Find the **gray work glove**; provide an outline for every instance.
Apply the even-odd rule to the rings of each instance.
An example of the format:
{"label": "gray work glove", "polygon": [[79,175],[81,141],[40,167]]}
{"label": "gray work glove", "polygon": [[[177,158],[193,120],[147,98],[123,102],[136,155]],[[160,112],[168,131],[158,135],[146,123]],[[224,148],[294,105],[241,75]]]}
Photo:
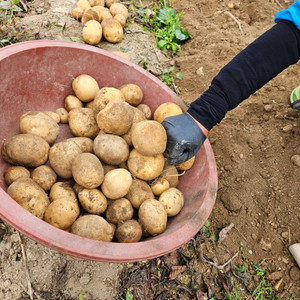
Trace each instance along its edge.
{"label": "gray work glove", "polygon": [[186,161],[192,157],[196,155],[206,138],[206,137],[198,125],[194,120],[188,113],[182,114],[165,118],[162,124],[166,130],[167,136],[167,143],[166,152],[169,156],[167,162],[171,165],[177,165],[181,163]]}

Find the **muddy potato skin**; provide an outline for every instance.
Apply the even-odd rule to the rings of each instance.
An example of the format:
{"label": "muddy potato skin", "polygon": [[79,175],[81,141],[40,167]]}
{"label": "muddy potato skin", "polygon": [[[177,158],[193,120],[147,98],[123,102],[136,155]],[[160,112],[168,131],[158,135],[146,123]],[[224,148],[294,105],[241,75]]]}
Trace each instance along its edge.
{"label": "muddy potato skin", "polygon": [[38,136],[31,134],[18,134],[3,141],[1,149],[2,158],[7,162],[14,165],[20,165],[24,167],[36,167],[45,164],[48,159],[49,151],[50,147],[48,143],[42,138]]}
{"label": "muddy potato skin", "polygon": [[31,178],[42,187],[42,189],[46,191],[50,190],[53,185],[56,181],[57,180],[57,176],[53,169],[49,166],[47,165],[43,165],[34,169],[31,174]]}
{"label": "muddy potato skin", "polygon": [[[99,89],[99,86],[97,82],[92,76],[86,74],[82,74],[78,76],[72,81],[72,88],[75,94],[78,99],[84,102],[88,102],[94,99],[95,96]],[[91,20],[92,22],[96,22],[97,24],[97,21]],[[86,22],[86,26],[85,29],[88,25]]]}
{"label": "muddy potato skin", "polygon": [[113,3],[110,7],[109,9],[111,14],[113,15],[111,16],[114,16],[118,14],[122,14],[127,20],[128,16],[129,16],[127,7],[124,4],[120,3]]}
{"label": "muddy potato skin", "polygon": [[79,108],[83,107],[83,103],[75,96],[73,95],[70,95],[66,96],[66,97],[64,101],[65,101],[65,108],[68,112],[73,109],[75,108]]}
{"label": "muddy potato skin", "polygon": [[114,165],[119,165],[126,161],[129,155],[129,147],[125,140],[121,137],[116,135],[108,134],[101,134],[96,137],[94,141],[93,148],[94,152],[100,160],[107,164]]}
{"label": "muddy potato skin", "polygon": [[56,113],[59,115],[60,119],[60,121],[59,122],[63,124],[69,123],[68,122],[68,111],[63,107],[59,107],[61,108],[56,109]]}
{"label": "muddy potato skin", "polygon": [[119,88],[122,93],[124,96],[126,102],[136,107],[137,106],[142,102],[143,98],[143,92],[141,88],[138,85],[134,84],[125,84]]}
{"label": "muddy potato skin", "polygon": [[151,184],[151,189],[153,193],[155,196],[159,196],[165,191],[170,188],[170,185],[167,179],[160,177]]}
{"label": "muddy potato skin", "polygon": [[138,212],[139,218],[139,220],[143,227],[149,234],[153,236],[157,235],[161,233],[166,229],[167,221],[167,213],[165,209],[163,204],[157,200],[153,199],[149,199],[149,200],[144,201],[141,205]]}
{"label": "muddy potato skin", "polygon": [[179,189],[175,188],[169,188],[160,195],[158,200],[163,204],[169,218],[176,215],[180,212],[184,204],[184,196],[182,192]]}
{"label": "muddy potato skin", "polygon": [[84,210],[89,213],[96,214],[100,214],[104,212],[106,210],[107,206],[107,200],[103,193],[97,189],[82,189],[78,194],[78,198]]}
{"label": "muddy potato skin", "polygon": [[124,33],[123,32],[123,28],[121,24],[118,21],[113,18],[105,18],[101,23],[102,30],[103,34],[103,36],[108,42],[112,43],[116,43],[120,42],[123,38]]}
{"label": "muddy potato skin", "polygon": [[162,123],[162,122],[166,117],[178,115],[183,113],[183,112],[180,106],[175,103],[171,102],[165,102],[158,106],[157,108],[154,112],[153,117],[154,120],[160,123]]}
{"label": "muddy potato skin", "polygon": [[48,196],[42,188],[34,181],[30,178],[26,178],[22,177],[15,181],[8,187],[7,192],[14,200],[24,208],[37,217],[43,219],[46,210],[50,203]]}
{"label": "muddy potato skin", "polygon": [[21,166],[10,166],[4,173],[4,177],[6,185],[8,186],[12,183],[18,179],[23,177],[28,178],[30,178],[30,171],[25,168]]}
{"label": "muddy potato skin", "polygon": [[192,157],[188,160],[180,164],[176,165],[176,168],[181,171],[185,171],[190,169],[190,167],[191,169],[193,165],[196,157],[194,156]]}
{"label": "muddy potato skin", "polygon": [[142,103],[138,105],[137,108],[143,112],[146,118],[146,119],[150,120],[152,117],[152,112],[149,106],[145,104]]}
{"label": "muddy potato skin", "polygon": [[43,113],[44,113],[50,117],[58,124],[60,121],[60,117],[56,112],[52,111],[43,111]]}
{"label": "muddy potato skin", "polygon": [[170,165],[165,162],[165,165],[161,175],[161,177],[168,180],[170,187],[177,187],[177,186],[179,183],[179,176],[177,168],[173,165]]}
{"label": "muddy potato skin", "polygon": [[94,142],[91,138],[85,137],[73,137],[75,138],[70,138],[67,140],[75,142],[78,146],[82,152],[92,153],[93,151],[93,142]]}
{"label": "muddy potato skin", "polygon": [[123,223],[119,224],[116,230],[116,237],[119,242],[126,243],[136,242],[140,241],[140,240],[142,236],[142,226],[135,220],[128,220]]}
{"label": "muddy potato skin", "polygon": [[112,226],[102,217],[97,215],[83,215],[85,216],[80,216],[73,224],[71,228],[71,233],[87,238],[96,240],[101,241],[109,242],[113,239],[114,235],[114,231]]}
{"label": "muddy potato skin", "polygon": [[59,182],[54,183],[50,190],[49,195],[50,202],[52,202],[58,200],[64,200],[66,199],[75,202],[77,202],[77,199],[76,194],[69,182],[63,182],[59,181]]}
{"label": "muddy potato skin", "polygon": [[89,153],[84,153],[77,155],[72,164],[72,174],[75,181],[80,185],[86,188],[92,189],[98,187],[103,182],[104,176],[104,171],[101,163],[99,159],[95,154]]}
{"label": "muddy potato skin", "polygon": [[120,1],[118,0],[106,0],[105,3],[108,8],[110,8],[110,7],[113,3],[117,3]]}
{"label": "muddy potato skin", "polygon": [[133,208],[129,200],[125,198],[121,198],[113,201],[108,207],[106,213],[106,217],[107,221],[114,224],[118,224],[120,222],[124,221],[129,220],[132,218],[133,214]]}

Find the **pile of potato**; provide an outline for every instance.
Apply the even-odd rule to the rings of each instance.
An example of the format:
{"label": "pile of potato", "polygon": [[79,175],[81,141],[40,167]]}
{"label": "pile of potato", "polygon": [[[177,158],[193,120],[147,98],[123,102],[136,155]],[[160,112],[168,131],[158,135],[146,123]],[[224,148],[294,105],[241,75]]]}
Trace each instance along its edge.
{"label": "pile of potato", "polygon": [[123,39],[124,31],[123,29],[126,25],[127,20],[129,16],[128,10],[126,6],[117,0],[79,0],[75,8],[73,9],[72,14],[73,18],[81,22],[83,26],[82,33],[83,40],[88,44],[92,45],[96,45],[101,41],[102,37],[109,42],[114,43],[118,43]]}
{"label": "pile of potato", "polygon": [[[64,100],[64,107],[60,107],[55,111],[28,111],[21,116],[19,122],[20,133],[10,137],[2,142],[1,153],[4,160],[12,165],[6,170],[4,175],[8,194],[19,204],[37,217],[56,227],[87,238],[104,241],[137,242],[144,236],[155,236],[165,231],[168,218],[177,215],[184,205],[184,195],[177,187],[179,180],[179,172],[190,169],[195,158],[177,166],[168,165],[164,153],[167,141],[167,135],[161,123],[165,117],[183,113],[177,104],[169,102],[161,104],[152,115],[150,107],[143,103],[143,91],[138,85],[129,83],[117,88],[111,87],[100,87],[95,79],[89,75],[81,74],[72,81],[72,89],[75,95],[68,95]],[[57,141],[62,126],[68,126],[73,136]]]}

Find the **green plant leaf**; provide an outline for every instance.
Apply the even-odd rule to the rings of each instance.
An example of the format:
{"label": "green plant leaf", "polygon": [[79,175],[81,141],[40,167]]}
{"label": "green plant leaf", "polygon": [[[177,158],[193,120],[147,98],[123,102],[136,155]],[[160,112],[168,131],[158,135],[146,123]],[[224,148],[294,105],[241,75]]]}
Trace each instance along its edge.
{"label": "green plant leaf", "polygon": [[179,71],[176,75],[176,77],[180,80],[184,79],[183,78],[183,74],[180,72]]}

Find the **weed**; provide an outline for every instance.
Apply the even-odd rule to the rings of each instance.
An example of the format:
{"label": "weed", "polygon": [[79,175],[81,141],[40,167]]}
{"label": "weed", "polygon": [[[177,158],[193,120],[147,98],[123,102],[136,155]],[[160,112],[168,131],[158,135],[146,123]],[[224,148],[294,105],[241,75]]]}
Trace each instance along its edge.
{"label": "weed", "polygon": [[174,66],[171,66],[169,69],[165,69],[163,70],[161,75],[159,76],[162,82],[164,82],[167,86],[172,87],[173,87],[175,91],[179,96],[180,92],[180,91],[178,87],[175,83],[175,77],[180,80],[184,79],[183,78],[183,76],[181,72],[179,72],[175,74],[174,70]]}
{"label": "weed", "polygon": [[122,300],[133,300],[134,300],[133,295],[128,291],[127,290],[125,297],[125,299],[123,297]]}
{"label": "weed", "polygon": [[201,231],[209,236],[211,240],[212,239],[214,241],[216,241],[216,237],[215,234],[212,233],[209,229],[211,222],[210,224],[210,220],[207,220],[204,225],[201,229]]}

